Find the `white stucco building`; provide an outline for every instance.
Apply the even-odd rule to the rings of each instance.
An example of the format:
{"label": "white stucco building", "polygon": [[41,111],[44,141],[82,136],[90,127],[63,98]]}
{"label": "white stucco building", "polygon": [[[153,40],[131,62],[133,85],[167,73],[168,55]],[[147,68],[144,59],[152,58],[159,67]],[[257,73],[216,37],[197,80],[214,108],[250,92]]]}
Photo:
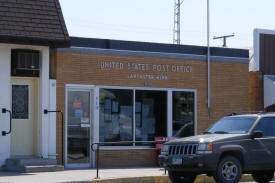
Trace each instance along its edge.
{"label": "white stucco building", "polygon": [[[56,82],[52,71],[54,68],[54,63],[50,63],[50,53],[51,48],[66,47],[70,45],[68,33],[65,24],[60,5],[58,0],[43,1],[38,0],[34,1],[30,0],[24,1],[9,1],[7,0],[0,4],[0,14],[2,11],[0,22],[0,106],[0,167],[6,164],[8,159],[40,159],[40,164],[42,159],[56,159],[56,113],[44,114],[43,110],[56,110]],[[11,113],[11,125],[10,122],[10,117],[9,113]],[[17,13],[19,8],[21,13]]]}

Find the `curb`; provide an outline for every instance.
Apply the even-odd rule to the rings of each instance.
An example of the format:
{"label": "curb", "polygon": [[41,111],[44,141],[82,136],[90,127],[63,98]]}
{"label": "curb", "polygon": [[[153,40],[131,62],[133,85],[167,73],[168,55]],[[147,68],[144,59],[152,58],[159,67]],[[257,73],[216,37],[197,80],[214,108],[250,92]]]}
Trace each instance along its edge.
{"label": "curb", "polygon": [[163,175],[165,176],[156,176],[140,177],[124,178],[111,179],[101,180],[93,180],[89,183],[171,183],[168,177],[168,176]]}
{"label": "curb", "polygon": [[[169,176],[164,175],[162,176],[155,176],[141,177],[123,178],[112,179],[94,180],[90,181],[90,183],[171,183],[171,182],[168,177]],[[199,176],[198,176],[195,182],[196,183],[215,183],[214,179],[205,175],[201,175]],[[253,178],[248,174],[244,174],[246,175],[243,175],[240,182],[254,182]]]}
{"label": "curb", "polygon": [[[205,175],[200,175],[202,176],[198,176],[195,182],[196,183],[215,183],[214,179],[213,177],[209,177]],[[254,182],[253,177],[252,179],[251,175],[247,174],[244,174],[241,179],[240,182]]]}

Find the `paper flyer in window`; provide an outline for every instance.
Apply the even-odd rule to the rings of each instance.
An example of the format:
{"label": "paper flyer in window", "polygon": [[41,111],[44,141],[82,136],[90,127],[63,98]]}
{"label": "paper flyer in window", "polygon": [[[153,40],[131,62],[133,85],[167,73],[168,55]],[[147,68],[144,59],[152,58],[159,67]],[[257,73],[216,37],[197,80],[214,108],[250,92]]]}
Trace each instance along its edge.
{"label": "paper flyer in window", "polygon": [[112,130],[112,123],[105,123],[104,128],[104,137],[108,139],[111,139],[113,135]]}
{"label": "paper flyer in window", "polygon": [[119,115],[117,114],[113,114],[112,117],[112,122],[113,128],[112,126],[113,132],[113,134],[119,134]]}
{"label": "paper flyer in window", "polygon": [[112,116],[111,109],[105,109],[105,114],[104,112],[105,115],[104,116],[105,122],[111,122],[112,120]]}
{"label": "paper flyer in window", "polygon": [[142,107],[142,112],[143,116],[148,117],[149,116],[150,106],[151,105],[143,104]]}
{"label": "paper flyer in window", "polygon": [[105,109],[111,109],[112,105],[111,107],[111,99],[106,98],[105,101]]}
{"label": "paper flyer in window", "polygon": [[120,116],[119,120],[120,126],[120,140],[131,140],[132,138],[132,106],[121,106],[120,109]]}
{"label": "paper flyer in window", "polygon": [[141,114],[137,114],[136,112],[135,116],[135,120],[136,126],[137,128],[141,128],[142,126],[141,118]]}
{"label": "paper flyer in window", "polygon": [[112,112],[117,113],[118,112],[119,104],[117,101],[112,101]]}
{"label": "paper flyer in window", "polygon": [[137,102],[136,100],[135,107],[135,111],[136,113],[140,113],[141,111],[141,102]]}

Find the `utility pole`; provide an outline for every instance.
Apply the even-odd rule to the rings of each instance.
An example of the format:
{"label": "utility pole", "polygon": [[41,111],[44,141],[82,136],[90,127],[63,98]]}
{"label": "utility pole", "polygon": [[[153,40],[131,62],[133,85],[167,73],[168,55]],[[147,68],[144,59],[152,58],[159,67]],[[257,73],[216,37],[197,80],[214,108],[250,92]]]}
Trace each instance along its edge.
{"label": "utility pole", "polygon": [[208,74],[207,79],[207,104],[209,115],[210,116],[211,112],[210,114],[211,106],[211,70],[210,65],[211,67],[211,61],[210,38],[210,3],[209,1],[211,0],[207,0],[207,76]]}
{"label": "utility pole", "polygon": [[184,0],[173,0],[175,1],[174,10],[174,22],[173,37],[173,44],[180,44],[180,10],[181,4],[182,4]]}
{"label": "utility pole", "polygon": [[213,37],[214,41],[216,39],[223,39],[223,47],[227,47],[227,43],[226,45],[227,41],[227,38],[234,37],[235,36],[234,33],[230,35],[221,36],[217,37],[215,36]]}

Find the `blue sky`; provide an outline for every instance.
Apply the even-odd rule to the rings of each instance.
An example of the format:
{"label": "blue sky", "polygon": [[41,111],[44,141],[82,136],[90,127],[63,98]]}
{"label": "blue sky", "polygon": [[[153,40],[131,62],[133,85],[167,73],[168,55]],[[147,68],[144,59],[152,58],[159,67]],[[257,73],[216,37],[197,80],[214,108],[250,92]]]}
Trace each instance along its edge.
{"label": "blue sky", "polygon": [[[71,36],[127,40],[166,43],[172,43],[173,39],[174,0],[60,0],[67,27]],[[235,37],[228,39],[228,47],[235,47],[239,48],[252,47],[253,41],[253,28],[275,29],[275,13],[274,9],[275,5],[275,0],[210,0],[211,22],[210,33],[211,31],[211,46],[222,46],[222,40],[212,40],[213,36],[218,36],[235,33]],[[194,45],[206,45],[206,0],[184,0],[181,9],[181,44]]]}

